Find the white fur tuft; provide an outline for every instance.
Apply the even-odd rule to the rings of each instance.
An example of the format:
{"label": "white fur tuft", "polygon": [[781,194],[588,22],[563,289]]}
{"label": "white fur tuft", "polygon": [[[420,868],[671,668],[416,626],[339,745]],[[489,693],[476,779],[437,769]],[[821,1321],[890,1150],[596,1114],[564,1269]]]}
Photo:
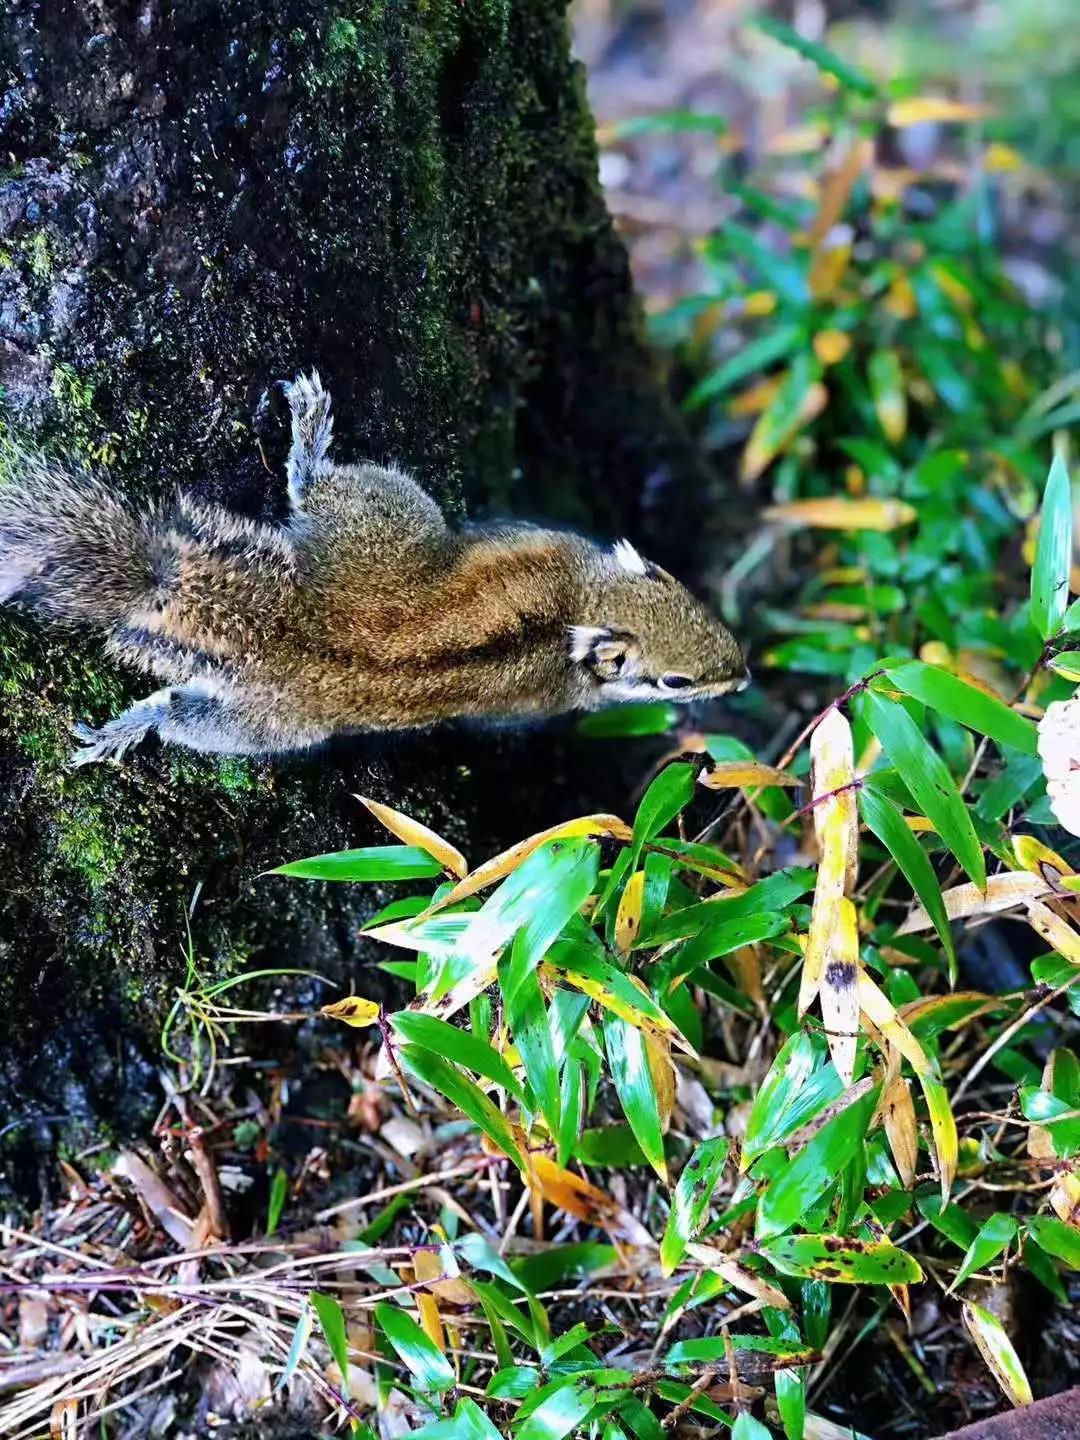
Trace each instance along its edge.
{"label": "white fur tuft", "polygon": [[578,662],[585,660],[596,643],[608,637],[609,632],[602,628],[579,625],[573,625],[568,628],[571,660]]}
{"label": "white fur tuft", "polygon": [[628,540],[622,538],[613,546],[613,555],[619,567],[629,574],[644,577],[650,572],[647,563]]}

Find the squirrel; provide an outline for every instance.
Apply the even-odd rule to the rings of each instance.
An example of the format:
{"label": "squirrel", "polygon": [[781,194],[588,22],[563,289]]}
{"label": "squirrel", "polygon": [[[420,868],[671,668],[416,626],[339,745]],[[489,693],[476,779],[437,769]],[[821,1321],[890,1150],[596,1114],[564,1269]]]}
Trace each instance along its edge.
{"label": "squirrel", "polygon": [[437,503],[397,465],[337,464],[331,458],[331,398],[315,372],[283,385],[290,405],[292,441],[286,467],[291,516],[275,527],[184,496],[139,512],[90,473],[62,468],[42,456],[16,452],[16,480],[0,490],[0,603],[14,601],[51,620],[105,629],[110,655],[166,683],[97,730],[77,724],[74,765],[119,757],[149,734],[207,753],[264,754],[305,749],[342,732],[424,727],[454,717],[533,717],[633,700],[697,700],[745,688],[750,676],[734,636],[678,582],[623,540],[610,547],[571,533],[509,522],[450,529]]}

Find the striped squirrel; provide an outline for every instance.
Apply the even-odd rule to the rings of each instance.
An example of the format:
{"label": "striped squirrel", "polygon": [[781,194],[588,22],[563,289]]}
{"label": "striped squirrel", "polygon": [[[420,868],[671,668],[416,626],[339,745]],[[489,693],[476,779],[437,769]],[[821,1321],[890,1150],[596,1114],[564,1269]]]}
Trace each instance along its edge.
{"label": "striped squirrel", "polygon": [[610,548],[573,534],[506,522],[451,530],[434,500],[397,466],[332,462],[330,397],[315,372],[286,385],[293,439],[286,467],[291,514],[282,526],[264,524],[182,496],[139,513],[91,474],[66,470],[41,456],[17,454],[14,481],[0,491],[0,602],[15,601],[52,620],[104,629],[110,654],[166,683],[99,729],[76,725],[75,765],[119,756],[154,730],[162,740],[213,753],[260,754],[303,749],[340,732],[420,727],[453,717],[542,715],[643,699],[695,700],[744,688],[749,677],[733,635],[681,585],[622,540]]}

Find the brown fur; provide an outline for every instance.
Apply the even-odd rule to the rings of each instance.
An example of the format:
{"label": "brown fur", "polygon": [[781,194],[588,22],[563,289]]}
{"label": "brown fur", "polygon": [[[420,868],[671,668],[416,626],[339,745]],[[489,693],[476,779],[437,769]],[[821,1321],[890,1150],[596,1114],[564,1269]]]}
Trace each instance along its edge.
{"label": "brown fur", "polygon": [[26,457],[23,480],[0,494],[0,599],[15,598],[53,619],[102,626],[115,655],[172,685],[98,732],[83,732],[86,760],[119,753],[154,726],[168,739],[210,750],[279,750],[309,744],[340,730],[417,727],[455,716],[516,716],[587,708],[657,690],[662,675],[686,676],[694,695],[722,693],[738,686],[746,670],[734,639],[681,585],[622,546],[611,550],[575,535],[511,525],[451,532],[434,501],[401,471],[372,465],[336,466],[329,461],[330,401],[315,376],[291,386],[294,444],[288,472],[295,512],[287,525],[274,529],[186,499],[140,516],[116,499],[100,482]]}

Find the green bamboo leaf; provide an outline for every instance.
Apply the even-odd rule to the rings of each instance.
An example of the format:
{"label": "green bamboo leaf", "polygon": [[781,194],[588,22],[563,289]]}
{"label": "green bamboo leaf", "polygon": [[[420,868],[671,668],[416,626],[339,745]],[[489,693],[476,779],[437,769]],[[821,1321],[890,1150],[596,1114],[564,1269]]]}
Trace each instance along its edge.
{"label": "green bamboo leaf", "polygon": [[[569,1058],[563,1066],[560,1093],[560,1124],[557,1136],[557,1164],[564,1168],[575,1155],[584,1163],[606,1163],[586,1160],[577,1148],[584,1136],[579,1136],[582,1119],[583,1068],[579,1063]],[[640,1156],[632,1163],[642,1163],[645,1157]]]}
{"label": "green bamboo leaf", "polygon": [[285,1169],[279,1168],[276,1172],[272,1180],[268,1207],[266,1235],[271,1237],[276,1231],[286,1202],[288,1187],[288,1177]]}
{"label": "green bamboo leaf", "polygon": [[677,762],[669,765],[652,781],[641,800],[634,820],[629,871],[636,869],[644,844],[658,834],[689,802],[695,791],[696,769],[687,763]]}
{"label": "green bamboo leaf", "polygon": [[308,1298],[316,1314],[325,1339],[339,1371],[341,1392],[345,1398],[349,1398],[348,1377],[348,1344],[345,1318],[339,1302],[332,1296],[313,1291]]}
{"label": "green bamboo leaf", "polygon": [[737,1415],[732,1430],[732,1440],[771,1440],[771,1433],[766,1426],[751,1415],[749,1411],[744,1411]]}
{"label": "green bamboo leaf", "polygon": [[1061,629],[1068,604],[1073,524],[1070,481],[1064,458],[1059,453],[1053,460],[1045,489],[1035,558],[1031,578],[1031,621],[1043,640],[1048,640]]}
{"label": "green bamboo leaf", "polygon": [[1037,732],[1033,723],[1000,700],[941,668],[918,660],[909,660],[887,668],[888,677],[896,687],[952,719],[1006,746],[1010,746],[1028,755],[1037,754]]}
{"label": "green bamboo leaf", "polygon": [[690,412],[699,408],[750,376],[764,370],[793,352],[805,342],[803,327],[791,325],[778,327],[742,348],[730,359],[695,385],[685,399],[684,408]]}
{"label": "green bamboo leaf", "polygon": [[728,1155],[729,1145],[727,1138],[720,1136],[700,1142],[695,1148],[680,1176],[673,1196],[660,1252],[661,1264],[665,1277],[672,1273],[682,1258],[688,1242],[695,1238],[701,1227],[713,1192],[718,1182]]}
{"label": "green bamboo leaf", "polygon": [[644,1037],[640,1029],[610,1013],[604,1019],[604,1039],[613,1082],[626,1118],[646,1158],[663,1181],[667,1183],[667,1170],[664,1152],[662,1128],[656,1093],[648,1061]]}
{"label": "green bamboo leaf", "polygon": [[784,1235],[763,1243],[760,1250],[781,1274],[824,1280],[828,1283],[894,1285],[920,1282],[924,1274],[915,1258],[886,1241],[867,1241],[848,1236],[818,1234],[814,1235]]}
{"label": "green bamboo leaf", "polygon": [[563,1440],[587,1415],[595,1402],[597,1393],[572,1377],[568,1377],[531,1412],[517,1431],[516,1440]]}
{"label": "green bamboo leaf", "polygon": [[620,140],[658,134],[705,132],[716,135],[726,135],[730,127],[726,119],[720,115],[699,112],[687,109],[673,108],[646,115],[631,117],[616,123],[613,128],[615,137]]}
{"label": "green bamboo leaf", "polygon": [[434,1422],[413,1433],[415,1440],[501,1440],[500,1433],[472,1399],[465,1398],[460,1401],[452,1416]]}
{"label": "green bamboo leaf", "polygon": [[636,942],[635,948],[653,948],[673,940],[687,939],[700,933],[706,928],[734,919],[782,910],[813,889],[816,881],[816,871],[805,867],[791,867],[774,873],[757,882],[742,893],[687,906],[667,916]]}
{"label": "green bamboo leaf", "polygon": [[376,1322],[399,1357],[424,1389],[440,1392],[455,1384],[456,1376],[447,1358],[421,1328],[409,1313],[397,1306],[382,1302],[375,1305]]}
{"label": "green bamboo leaf", "polygon": [[480,1128],[498,1149],[504,1153],[524,1172],[526,1167],[507,1119],[476,1084],[444,1057],[417,1046],[407,1045],[399,1048],[398,1056],[404,1065],[422,1081],[440,1092]]}
{"label": "green bamboo leaf", "polygon": [[661,702],[642,702],[619,705],[587,714],[578,722],[577,729],[579,734],[592,738],[616,738],[666,734],[674,728],[678,718],[678,712],[674,706]]}
{"label": "green bamboo leaf", "polygon": [[749,945],[777,937],[790,929],[790,918],[778,912],[767,912],[729,919],[721,910],[712,924],[704,927],[660,963],[656,988],[661,995],[666,995],[681,977],[692,974],[711,961]]}
{"label": "green bamboo leaf", "polygon": [[[558,1136],[561,1126],[561,1099],[559,1074],[554,1052],[552,1033],[547,1007],[536,971],[521,961],[518,951],[525,942],[526,931],[522,929],[515,938],[513,949],[499,964],[500,987],[505,998],[507,1021],[525,1069],[526,1076],[552,1136]],[[516,970],[516,983],[509,977]]]}
{"label": "green bamboo leaf", "polygon": [[986,876],[984,856],[967,809],[944,762],[932,748],[902,706],[886,699],[871,689],[866,692],[867,712],[870,728],[899,772],[917,804],[976,885],[985,890]]}
{"label": "green bamboo leaf", "polygon": [[1033,1398],[1030,1385],[1018,1356],[1001,1322],[992,1312],[978,1305],[965,1303],[962,1308],[964,1322],[976,1345],[1002,1390],[1015,1405],[1031,1404]]}
{"label": "green bamboo leaf", "polygon": [[800,1030],[787,1041],[778,1053],[761,1085],[752,1107],[743,1144],[743,1159],[747,1164],[777,1143],[842,1094],[844,1085],[830,1060],[820,1064],[821,1052],[807,1032]]}
{"label": "green bamboo leaf", "polygon": [[1061,1260],[1072,1269],[1080,1270],[1080,1230],[1053,1216],[1041,1215],[1032,1218],[1028,1223],[1028,1231],[1040,1248]]}
{"label": "green bamboo leaf", "polygon": [[753,20],[753,26],[809,61],[823,72],[833,76],[844,89],[850,90],[867,99],[875,99],[878,94],[878,87],[865,73],[851,65],[825,46],[806,39],[790,26],[770,16],[760,15]]}
{"label": "green bamboo leaf", "polygon": [[309,1302],[305,1301],[296,1322],[285,1364],[275,1386],[275,1391],[280,1391],[287,1385],[303,1360],[314,1324],[315,1314]]}
{"label": "green bamboo leaf", "polygon": [[895,861],[931,920],[944,948],[948,960],[950,977],[955,982],[957,964],[950,924],[942,896],[941,888],[929,859],[916,837],[906,824],[900,811],[889,799],[874,788],[872,780],[863,786],[859,794],[859,808],[863,819],[869,830],[878,838]]}
{"label": "green bamboo leaf", "polygon": [[529,1101],[521,1085],[502,1056],[486,1041],[478,1036],[431,1015],[405,1010],[389,1016],[393,1027],[407,1044],[415,1045],[449,1059],[500,1086],[523,1105],[528,1105]]}
{"label": "green bamboo leaf", "polygon": [[1080,1151],[1080,1120],[1075,1106],[1057,1096],[1033,1085],[1021,1087],[1019,1094],[1021,1110],[1025,1118],[1038,1123],[1045,1127],[1051,1139],[1055,1153],[1060,1157],[1067,1158]]}
{"label": "green bamboo leaf", "polygon": [[830,1119],[769,1183],[758,1204],[756,1233],[760,1241],[778,1235],[799,1221],[810,1207],[824,1194],[863,1143],[880,1091],[880,1085],[875,1085]]}
{"label": "green bamboo leaf", "polygon": [[907,426],[907,404],[903,373],[899,357],[895,350],[888,349],[872,352],[868,362],[868,378],[875,411],[880,425],[886,437],[892,444],[897,445],[903,440]]}
{"label": "green bamboo leaf", "polygon": [[443,866],[426,851],[416,846],[391,845],[360,848],[324,854],[281,865],[265,873],[308,879],[355,882],[387,881],[426,878],[443,875]]}
{"label": "green bamboo leaf", "polygon": [[977,1271],[982,1269],[1000,1254],[1016,1237],[1019,1224],[1013,1216],[998,1211],[985,1221],[966,1252],[960,1268],[947,1293],[954,1291]]}

